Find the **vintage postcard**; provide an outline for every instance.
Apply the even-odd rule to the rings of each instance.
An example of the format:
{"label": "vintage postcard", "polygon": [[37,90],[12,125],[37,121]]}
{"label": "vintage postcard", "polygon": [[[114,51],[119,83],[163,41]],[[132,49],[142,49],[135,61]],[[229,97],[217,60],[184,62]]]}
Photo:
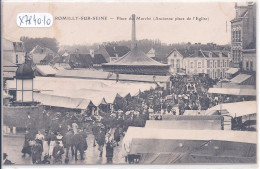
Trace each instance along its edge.
{"label": "vintage postcard", "polygon": [[221,2],[193,2],[189,1],[173,2],[75,2],[17,2],[3,1],[2,6],[1,23],[2,103],[1,109],[2,145],[2,165],[39,165],[136,164],[186,164],[190,165],[205,164],[257,164],[257,144],[256,37],[256,1]]}

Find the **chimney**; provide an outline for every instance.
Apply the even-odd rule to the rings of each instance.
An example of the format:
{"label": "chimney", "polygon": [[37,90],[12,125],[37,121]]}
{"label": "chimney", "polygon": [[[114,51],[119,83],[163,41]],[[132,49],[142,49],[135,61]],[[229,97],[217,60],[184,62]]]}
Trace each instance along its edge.
{"label": "chimney", "polygon": [[131,48],[132,50],[135,46],[136,48],[136,35],[135,20],[135,14],[132,14],[132,41]]}
{"label": "chimney", "polygon": [[221,59],[222,55],[222,52],[219,52],[219,56]]}

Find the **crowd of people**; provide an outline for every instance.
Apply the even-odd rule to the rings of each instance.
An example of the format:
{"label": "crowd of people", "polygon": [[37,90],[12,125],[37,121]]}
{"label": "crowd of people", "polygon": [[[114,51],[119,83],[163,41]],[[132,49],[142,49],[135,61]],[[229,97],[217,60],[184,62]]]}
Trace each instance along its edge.
{"label": "crowd of people", "polygon": [[[158,85],[156,88],[141,92],[136,96],[127,95],[126,97],[117,96],[112,105],[100,105],[97,107],[90,107],[91,113],[87,112],[83,113],[77,112],[57,112],[49,111],[45,109],[43,113],[44,119],[44,123],[41,129],[35,127],[35,122],[29,112],[26,124],[26,131],[24,143],[22,150],[23,156],[31,155],[33,164],[57,164],[68,163],[72,160],[84,160],[86,152],[88,148],[87,138],[87,134],[93,134],[94,138],[92,147],[97,147],[99,153],[99,157],[103,157],[103,149],[106,153],[107,163],[113,163],[114,149],[119,143],[129,126],[144,127],[147,119],[162,120],[162,114],[183,115],[186,110],[205,110],[230,98],[225,97],[221,100],[218,96],[211,95],[207,93],[208,89],[215,83],[207,77],[181,77],[177,76],[171,78],[171,87],[169,91]],[[159,116],[152,116],[155,114],[159,114]],[[178,109],[178,114],[176,109]]]}

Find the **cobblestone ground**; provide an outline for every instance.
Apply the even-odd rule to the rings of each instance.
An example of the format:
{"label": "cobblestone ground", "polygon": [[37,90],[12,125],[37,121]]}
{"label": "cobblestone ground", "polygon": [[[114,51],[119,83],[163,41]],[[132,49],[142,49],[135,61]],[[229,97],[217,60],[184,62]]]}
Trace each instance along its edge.
{"label": "cobblestone ground", "polygon": [[[22,157],[22,153],[21,152],[24,140],[24,135],[4,135],[2,144],[3,150],[2,152],[8,154],[8,159],[15,163],[15,164],[26,165],[32,164],[32,162],[31,158],[27,155],[26,157]],[[75,161],[73,156],[72,158],[71,153],[69,155],[69,164],[74,164],[78,165],[83,164],[106,164],[106,159],[105,154],[106,156],[105,145],[104,148],[103,155],[104,156],[100,157],[99,156],[98,146],[93,147],[93,143],[94,137],[92,134],[88,134],[87,140],[88,146],[88,148],[85,153],[85,160],[81,160]],[[125,164],[124,158],[120,152],[121,146],[122,143],[120,141],[119,146],[118,146],[114,148],[114,154],[113,163],[116,164]],[[52,165],[53,163],[53,159],[50,159],[51,163]],[[63,156],[63,165],[64,163],[64,159],[65,153]]]}

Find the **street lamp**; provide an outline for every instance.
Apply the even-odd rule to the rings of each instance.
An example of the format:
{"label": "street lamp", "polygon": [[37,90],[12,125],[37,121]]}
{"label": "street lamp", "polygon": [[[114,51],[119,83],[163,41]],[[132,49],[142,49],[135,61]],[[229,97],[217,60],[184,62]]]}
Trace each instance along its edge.
{"label": "street lamp", "polygon": [[17,68],[15,79],[16,77],[16,101],[17,103],[21,103],[22,105],[25,103],[31,103],[34,101],[33,96],[33,79],[35,78],[33,68],[32,70],[31,66],[26,63],[24,63]]}

